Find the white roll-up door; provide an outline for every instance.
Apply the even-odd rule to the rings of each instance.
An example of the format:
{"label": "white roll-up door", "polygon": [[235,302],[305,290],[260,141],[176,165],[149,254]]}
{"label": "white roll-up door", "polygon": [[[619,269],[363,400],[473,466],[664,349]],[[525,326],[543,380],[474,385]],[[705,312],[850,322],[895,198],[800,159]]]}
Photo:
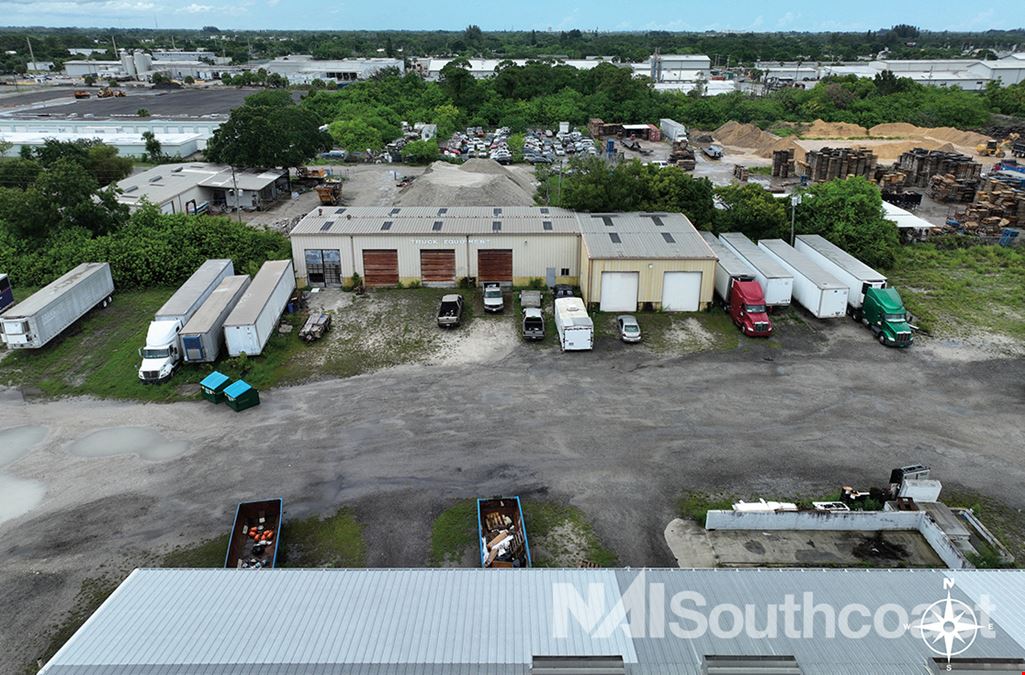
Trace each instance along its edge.
{"label": "white roll-up door", "polygon": [[630,311],[636,311],[639,285],[639,272],[603,272],[601,276],[601,291],[600,310],[606,312]]}
{"label": "white roll-up door", "polygon": [[665,272],[662,297],[662,310],[667,311],[698,311],[700,303],[701,272]]}

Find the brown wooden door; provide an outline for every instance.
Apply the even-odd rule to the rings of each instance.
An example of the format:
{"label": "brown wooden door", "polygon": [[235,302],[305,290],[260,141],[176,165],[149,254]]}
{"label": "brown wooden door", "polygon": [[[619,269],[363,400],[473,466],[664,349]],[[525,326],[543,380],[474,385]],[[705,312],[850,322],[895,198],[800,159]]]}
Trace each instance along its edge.
{"label": "brown wooden door", "polygon": [[456,268],[454,250],[425,250],[420,251],[421,277],[423,284],[450,284],[455,282]]}
{"label": "brown wooden door", "polygon": [[511,249],[478,249],[478,282],[504,282],[511,283],[513,279],[513,253]]}
{"label": "brown wooden door", "polygon": [[393,286],[399,283],[398,258],[396,250],[363,250],[364,283],[368,286]]}

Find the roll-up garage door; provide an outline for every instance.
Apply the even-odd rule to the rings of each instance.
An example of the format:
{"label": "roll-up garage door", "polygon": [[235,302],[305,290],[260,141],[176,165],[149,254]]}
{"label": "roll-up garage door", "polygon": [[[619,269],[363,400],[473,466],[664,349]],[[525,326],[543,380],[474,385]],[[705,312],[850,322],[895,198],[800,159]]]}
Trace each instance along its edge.
{"label": "roll-up garage door", "polygon": [[493,282],[512,283],[513,277],[513,254],[511,249],[478,249],[478,282]]}
{"label": "roll-up garage door", "polygon": [[397,285],[399,281],[397,250],[363,250],[364,283],[368,286],[382,286]]}
{"label": "roll-up garage door", "polygon": [[664,277],[662,299],[662,311],[698,311],[700,303],[701,272],[665,272]]}
{"label": "roll-up garage door", "polygon": [[601,276],[601,290],[600,309],[607,312],[626,311],[636,311],[639,283],[639,272],[603,272]]}
{"label": "roll-up garage door", "polygon": [[420,251],[421,278],[424,285],[444,286],[455,284],[455,250],[427,250]]}

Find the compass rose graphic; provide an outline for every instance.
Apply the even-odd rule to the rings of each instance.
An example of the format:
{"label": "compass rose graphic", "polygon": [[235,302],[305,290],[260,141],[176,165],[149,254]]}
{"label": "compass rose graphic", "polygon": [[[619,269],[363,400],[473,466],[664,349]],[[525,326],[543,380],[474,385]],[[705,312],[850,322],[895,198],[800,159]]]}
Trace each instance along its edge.
{"label": "compass rose graphic", "polygon": [[939,655],[944,656],[949,660],[967,650],[974,642],[980,629],[985,627],[978,624],[974,611],[966,604],[958,600],[952,599],[948,590],[946,599],[935,602],[926,609],[917,625],[928,648]]}

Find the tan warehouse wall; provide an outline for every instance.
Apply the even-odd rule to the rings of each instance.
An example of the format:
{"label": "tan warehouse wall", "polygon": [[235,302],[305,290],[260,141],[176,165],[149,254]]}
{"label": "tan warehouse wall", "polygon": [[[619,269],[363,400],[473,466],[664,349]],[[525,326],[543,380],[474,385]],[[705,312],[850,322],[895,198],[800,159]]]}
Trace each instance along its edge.
{"label": "tan warehouse wall", "polygon": [[585,261],[580,278],[581,295],[586,303],[598,303],[601,298],[601,272],[639,272],[638,303],[651,302],[657,309],[661,304],[664,272],[702,272],[700,295],[701,310],[707,308],[713,300],[715,260],[681,259],[598,259]]}

